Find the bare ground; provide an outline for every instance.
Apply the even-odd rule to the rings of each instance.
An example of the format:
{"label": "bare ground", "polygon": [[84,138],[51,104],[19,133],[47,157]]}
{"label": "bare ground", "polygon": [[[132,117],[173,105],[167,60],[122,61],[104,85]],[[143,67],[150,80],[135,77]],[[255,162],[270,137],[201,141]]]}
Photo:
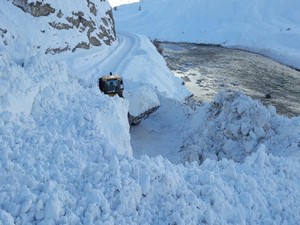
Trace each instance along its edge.
{"label": "bare ground", "polygon": [[271,105],[275,106],[278,113],[287,116],[300,116],[300,72],[287,66],[274,61],[266,57],[246,51],[225,48],[220,46],[215,46],[180,43],[160,43],[160,47],[168,65],[175,75],[180,77],[184,80],[186,85],[191,91],[198,101],[211,101],[216,93],[221,89],[239,90],[255,99],[262,101],[266,105]]}

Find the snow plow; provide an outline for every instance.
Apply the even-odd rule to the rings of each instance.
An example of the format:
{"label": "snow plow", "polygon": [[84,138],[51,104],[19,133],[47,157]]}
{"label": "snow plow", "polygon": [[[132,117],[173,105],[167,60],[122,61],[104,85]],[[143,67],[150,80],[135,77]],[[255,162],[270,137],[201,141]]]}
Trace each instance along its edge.
{"label": "snow plow", "polygon": [[123,98],[123,92],[124,88],[123,81],[122,77],[118,75],[110,73],[110,75],[106,76],[100,77],[98,81],[98,85],[101,92],[110,96],[115,96],[117,93],[118,95],[118,96]]}
{"label": "snow plow", "polygon": [[[139,86],[132,89],[126,90],[126,99],[128,100],[129,104],[128,121],[130,125],[138,125],[143,119],[147,118],[150,114],[154,112],[159,108],[160,104],[157,96],[155,92],[152,88],[145,86]],[[123,95],[124,88],[123,81],[122,77],[118,75],[110,73],[108,76],[103,76],[99,78],[98,82],[98,86],[101,92],[106,95],[113,96],[117,95],[120,97],[124,98]]]}

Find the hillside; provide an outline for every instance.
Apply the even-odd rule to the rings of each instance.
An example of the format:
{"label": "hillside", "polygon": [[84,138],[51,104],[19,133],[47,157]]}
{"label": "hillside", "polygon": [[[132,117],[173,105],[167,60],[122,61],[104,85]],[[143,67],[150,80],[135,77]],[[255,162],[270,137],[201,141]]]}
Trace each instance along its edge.
{"label": "hillside", "polygon": [[108,2],[100,2],[87,0],[85,1],[77,1],[70,5],[69,3],[58,1],[44,1],[18,0],[3,1],[0,11],[0,41],[2,45],[14,45],[15,50],[26,52],[25,47],[32,47],[37,52],[54,54],[65,51],[74,51],[79,48],[88,49],[94,46],[106,45],[110,45],[115,41],[116,37],[113,17],[111,8]]}
{"label": "hillside", "polygon": [[249,50],[266,55],[278,61],[289,64],[291,66],[300,68],[300,46],[299,42],[300,36],[300,17],[298,0],[292,0],[284,1],[258,0],[251,1],[243,0],[239,1],[231,0],[226,0],[219,4],[209,0],[193,0],[182,3],[180,0],[168,0],[164,1],[156,0],[144,0],[135,4],[123,5],[118,7],[114,14],[118,29],[124,30],[145,35],[153,40],[156,39],[164,41],[185,42],[211,44],[219,44],[225,46]]}

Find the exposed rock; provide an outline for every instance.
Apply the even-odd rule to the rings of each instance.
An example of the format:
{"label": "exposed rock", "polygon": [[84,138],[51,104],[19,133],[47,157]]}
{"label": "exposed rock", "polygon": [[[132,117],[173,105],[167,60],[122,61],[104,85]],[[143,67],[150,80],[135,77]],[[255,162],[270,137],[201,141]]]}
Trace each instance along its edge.
{"label": "exposed rock", "polygon": [[89,9],[90,9],[90,12],[95,16],[97,16],[97,10],[95,4],[89,0],[87,0]]}
{"label": "exposed rock", "polygon": [[7,32],[7,30],[5,29],[0,28],[0,32],[3,34],[6,34]]}
{"label": "exposed rock", "polygon": [[[84,49],[90,49],[92,46],[111,45],[116,39],[115,25],[111,7],[110,7],[109,3],[102,0],[98,1],[94,0],[86,0],[81,2],[82,6],[75,5],[73,12],[67,11],[63,8],[58,8],[58,6],[65,5],[58,3],[61,0],[41,0],[37,1],[27,0],[8,0],[23,11],[30,14],[35,17],[47,17],[47,24],[41,24],[44,26],[39,29],[39,33],[45,34],[45,39],[49,40],[44,47],[39,43],[35,43],[35,40],[42,40],[39,38],[30,41],[35,46],[41,46],[44,50],[46,54],[55,54],[60,52],[69,50],[74,51],[79,48]],[[64,39],[62,40],[58,39],[59,31],[63,31]],[[0,35],[3,38],[2,32],[0,30]],[[66,46],[65,40],[68,41]]]}
{"label": "exposed rock", "polygon": [[6,40],[5,36],[7,33],[7,29],[4,29],[0,28],[0,34],[4,44],[5,45],[9,44],[7,42],[7,38]]}
{"label": "exposed rock", "polygon": [[101,42],[95,37],[91,36],[89,39],[91,45],[96,46],[100,46],[101,44]]}
{"label": "exposed rock", "polygon": [[112,26],[113,34],[110,34],[114,36],[110,37],[112,38],[110,39],[114,41],[116,36],[115,26],[115,22],[114,21],[112,9],[110,9],[110,10],[106,12],[106,17],[104,17],[104,20],[108,21],[105,23],[107,24],[111,24]]}
{"label": "exposed rock", "polygon": [[43,3],[38,1],[34,3],[33,2],[29,3],[28,4],[28,0],[13,0],[13,4],[20,8],[25,12],[29,13],[33,16],[37,17],[42,16],[47,16],[55,12],[55,9],[51,7],[49,3],[43,4]]}
{"label": "exposed rock", "polygon": [[266,100],[267,99],[271,99],[271,93],[270,95],[269,93],[265,95]]}
{"label": "exposed rock", "polygon": [[73,53],[76,49],[80,48],[83,49],[89,49],[90,47],[90,45],[89,44],[85,42],[80,42],[82,43],[78,43],[72,50]]}
{"label": "exposed rock", "polygon": [[68,46],[66,46],[63,48],[48,48],[45,52],[46,54],[50,54],[49,53],[53,55],[59,53],[64,52],[70,50],[70,46],[66,45]]}
{"label": "exposed rock", "polygon": [[49,25],[54,28],[60,30],[64,30],[62,29],[66,30],[71,29],[73,26],[69,24],[63,23],[49,22]]}

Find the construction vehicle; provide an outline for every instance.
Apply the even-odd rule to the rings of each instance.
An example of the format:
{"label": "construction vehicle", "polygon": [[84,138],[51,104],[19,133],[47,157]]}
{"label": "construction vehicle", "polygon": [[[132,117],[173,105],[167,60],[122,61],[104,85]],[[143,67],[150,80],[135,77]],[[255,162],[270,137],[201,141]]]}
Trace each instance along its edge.
{"label": "construction vehicle", "polygon": [[[123,98],[123,92],[124,88],[123,81],[122,77],[118,75],[110,73],[108,76],[103,76],[99,78],[98,83],[99,88],[101,92],[110,96],[114,96],[117,94],[118,96]],[[142,120],[146,118],[152,113],[157,110],[159,106],[156,106],[136,116],[131,115],[129,111],[128,114],[128,121],[130,125],[138,125]]]}
{"label": "construction vehicle", "polygon": [[117,93],[118,95],[118,96],[123,98],[123,92],[124,88],[123,81],[122,77],[118,75],[110,73],[110,75],[101,77],[99,78],[98,85],[101,92],[110,96],[115,96]]}

